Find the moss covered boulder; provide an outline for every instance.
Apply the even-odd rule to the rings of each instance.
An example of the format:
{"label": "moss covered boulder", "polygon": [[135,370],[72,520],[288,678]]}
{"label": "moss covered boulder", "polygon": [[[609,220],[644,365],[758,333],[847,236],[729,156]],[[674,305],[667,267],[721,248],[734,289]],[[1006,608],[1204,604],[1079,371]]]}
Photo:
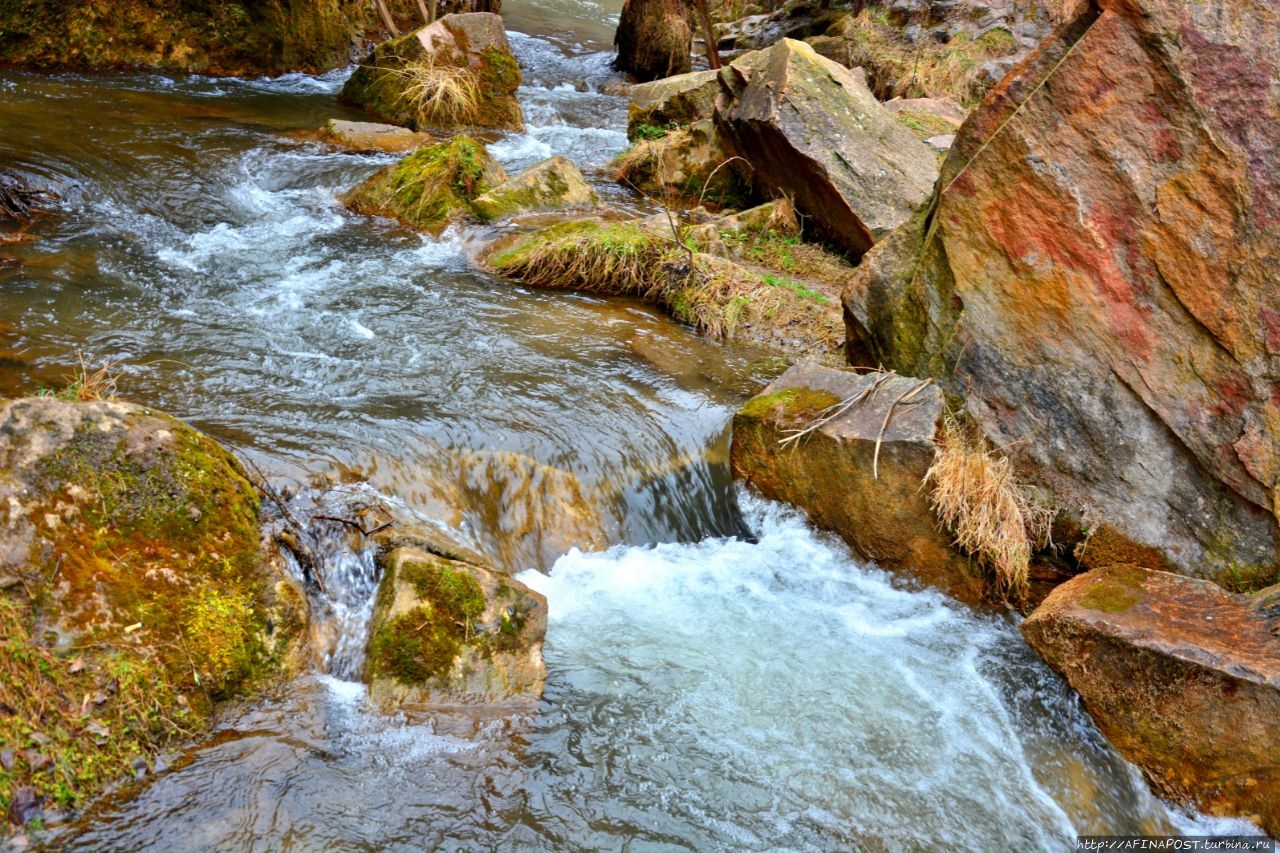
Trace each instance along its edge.
{"label": "moss covered boulder", "polygon": [[[732,474],[770,498],[803,507],[815,523],[838,533],[863,557],[974,604],[984,601],[984,582],[978,567],[951,547],[951,538],[937,528],[923,481],[935,455],[934,439],[940,428],[944,402],[937,387],[905,377],[845,371],[805,362],[790,369],[734,415],[731,454]],[[843,400],[853,403],[804,437],[781,443],[815,422]]]}
{"label": "moss covered boulder", "polygon": [[9,751],[0,767],[0,809],[17,799],[54,808],[75,805],[166,747],[205,732],[218,702],[252,693],[300,662],[306,600],[293,582],[269,568],[258,528],[259,498],[234,458],[212,439],[159,412],[120,402],[67,403],[49,397],[0,401],[0,708],[0,743]]}
{"label": "moss covered boulder", "polygon": [[488,128],[522,131],[523,119],[515,93],[521,82],[520,70],[508,43],[501,18],[495,14],[478,12],[445,16],[429,26],[379,45],[346,82],[340,96],[342,100],[363,108],[383,121],[413,129]]}
{"label": "moss covered boulder", "polygon": [[1086,573],[1058,587],[1021,627],[1031,646],[1079,692],[1085,707],[1113,745],[1129,760],[1138,765],[1161,795],[1211,814],[1248,816],[1272,835],[1280,835],[1280,636],[1280,612],[1246,596],[1229,593],[1209,582],[1123,563]]}
{"label": "moss covered boulder", "polygon": [[449,141],[417,150],[397,163],[383,168],[343,197],[348,208],[358,213],[394,218],[410,226],[438,234],[451,223],[473,214],[472,201],[507,180],[506,172],[481,144],[464,135]]}
{"label": "moss covered boulder", "polygon": [[546,599],[509,576],[481,566],[459,562],[411,548],[398,548],[386,556],[369,638],[366,671],[372,701],[386,711],[406,705],[519,704],[538,700],[546,677],[541,647],[547,618]]}
{"label": "moss covered boulder", "polygon": [[573,162],[562,156],[554,156],[525,170],[473,200],[472,207],[482,219],[491,220],[506,218],[526,213],[554,210],[591,209],[599,203],[599,197]]}
{"label": "moss covered boulder", "polygon": [[289,0],[102,0],[88,3],[28,2],[0,2],[0,62],[42,67],[100,68],[144,67],[206,73],[246,75],[328,70],[348,64],[364,31],[372,22],[372,8],[362,0],[316,0],[306,3]]}

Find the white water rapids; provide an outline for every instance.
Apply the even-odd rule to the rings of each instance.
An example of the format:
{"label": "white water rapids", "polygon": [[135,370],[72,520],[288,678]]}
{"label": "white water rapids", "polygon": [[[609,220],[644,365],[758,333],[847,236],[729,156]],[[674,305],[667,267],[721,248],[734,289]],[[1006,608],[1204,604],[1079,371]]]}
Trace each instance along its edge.
{"label": "white water rapids", "polygon": [[[1070,691],[1028,651],[1011,618],[977,615],[933,592],[907,590],[786,510],[733,490],[724,456],[726,423],[742,397],[748,357],[711,343],[633,303],[529,291],[478,272],[468,261],[477,234],[456,228],[437,241],[343,211],[336,195],[393,158],[343,153],[287,135],[345,113],[332,102],[343,75],[242,81],[150,76],[109,78],[0,72],[0,153],[63,189],[69,212],[0,277],[1,333],[33,361],[31,380],[60,375],[79,349],[121,361],[128,396],[191,420],[280,477],[352,481],[450,529],[453,535],[547,595],[547,693],[537,715],[516,718],[382,717],[366,708],[362,686],[331,674],[303,677],[278,699],[228,722],[213,739],[173,758],[132,800],[104,802],[54,837],[69,850],[257,851],[402,850],[588,851],[1071,850],[1077,833],[1200,832],[1242,828],[1171,812],[1103,741]],[[527,132],[496,139],[490,148],[512,170],[560,152],[590,171],[624,147],[625,100],[603,94],[612,8],[572,0],[506,9],[523,71]],[[552,555],[509,549],[478,506],[451,503],[461,453],[515,453],[572,473],[600,513],[609,551]],[[354,676],[374,570],[370,558],[330,546],[333,619],[346,627],[328,671]],[[599,189],[627,205],[636,203],[597,174]]]}

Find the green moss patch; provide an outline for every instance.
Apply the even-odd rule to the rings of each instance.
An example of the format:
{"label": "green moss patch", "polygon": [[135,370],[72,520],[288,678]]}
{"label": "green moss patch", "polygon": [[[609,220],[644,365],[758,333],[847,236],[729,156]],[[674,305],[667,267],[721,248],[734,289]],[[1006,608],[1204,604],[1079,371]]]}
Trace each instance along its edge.
{"label": "green moss patch", "polygon": [[465,644],[475,637],[475,623],[484,612],[485,600],[478,582],[464,569],[453,567],[442,561],[433,563],[414,562],[401,565],[399,577],[383,587],[390,590],[399,580],[411,585],[420,599],[420,605],[375,627],[369,646],[369,665],[372,678],[389,676],[404,685],[419,685],[433,678],[445,678]]}
{"label": "green moss patch", "polygon": [[347,63],[353,39],[371,22],[371,8],[356,0],[318,0],[304,4],[277,0],[102,0],[70,6],[44,0],[0,4],[0,61],[46,67],[109,68],[135,66],[248,75],[298,70],[325,71]]}
{"label": "green moss patch", "polygon": [[1084,608],[1103,612],[1114,613],[1127,611],[1140,602],[1145,576],[1144,571],[1136,566],[1121,565],[1099,570],[1102,575],[1079,600]]}
{"label": "green moss patch", "polygon": [[791,387],[754,397],[739,410],[742,417],[758,421],[772,421],[779,425],[792,426],[808,424],[818,418],[824,411],[841,402],[841,398],[829,391],[800,387]]}

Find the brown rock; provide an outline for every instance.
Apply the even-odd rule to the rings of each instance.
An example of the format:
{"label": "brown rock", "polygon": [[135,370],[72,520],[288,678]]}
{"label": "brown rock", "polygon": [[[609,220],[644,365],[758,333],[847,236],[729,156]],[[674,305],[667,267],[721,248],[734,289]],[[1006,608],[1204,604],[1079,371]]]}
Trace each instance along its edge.
{"label": "brown rock", "polygon": [[527,703],[541,696],[546,673],[541,651],[547,616],[546,598],[503,573],[408,548],[399,548],[386,556],[371,628],[366,673],[371,700],[386,711],[406,705],[431,706],[485,703]]}
{"label": "brown rock", "polygon": [[899,371],[936,377],[956,393],[970,392],[968,409],[994,442],[1015,452],[1023,476],[1055,492],[1060,505],[1085,507],[1137,544],[1159,548],[1178,571],[1204,577],[1264,582],[1280,573],[1280,493],[1280,315],[1275,298],[1280,257],[1280,25],[1272,2],[1212,0],[1192,7],[1172,0],[1099,0],[1047,41],[971,115],[949,153],[934,208],[873,251],[845,295],[852,347]]}
{"label": "brown rock", "polygon": [[684,128],[671,130],[658,138],[640,141],[613,161],[615,181],[669,205],[677,202],[735,207],[745,206],[756,200],[750,184],[740,173],[711,121],[704,118]]}
{"label": "brown rock", "polygon": [[[878,379],[879,374],[861,374],[804,363],[793,367],[745,405],[734,417],[731,459],[733,475],[758,489],[766,497],[802,506],[815,524],[837,532],[862,556],[975,605],[983,601],[983,581],[977,568],[951,548],[950,537],[938,530],[922,481],[934,458],[934,439],[944,407],[941,393],[935,385],[922,390],[903,406],[895,402],[920,386],[918,380],[897,376],[882,383],[878,390],[791,447],[778,444],[794,430],[806,428],[828,407],[866,392]],[[873,472],[879,442],[878,478]]]}
{"label": "brown rock", "polygon": [[719,73],[722,91],[715,110],[715,124],[726,149],[750,162],[756,181],[766,190],[793,198],[799,211],[813,220],[826,237],[858,257],[908,218],[929,199],[938,170],[934,154],[891,116],[871,94],[861,76],[816,54],[807,44],[786,39],[748,60],[738,59]]}
{"label": "brown rock", "polygon": [[429,134],[415,132],[407,128],[394,125],[368,122],[359,122],[331,119],[320,135],[325,140],[358,151],[406,152],[433,143],[435,139]]}
{"label": "brown rock", "polygon": [[627,94],[630,99],[628,114],[628,136],[633,140],[637,138],[637,129],[644,126],[662,128],[686,126],[696,121],[711,118],[717,96],[720,90],[717,70],[705,70],[667,77],[631,87]]}
{"label": "brown rock", "polygon": [[1251,607],[1250,598],[1228,593],[1209,582],[1123,564],[1083,574],[1060,586],[1021,626],[1034,649],[1079,692],[1086,708],[1116,749],[1141,768],[1161,795],[1216,815],[1240,815],[1256,821],[1271,835],[1280,834],[1280,640],[1269,631],[1271,620]]}
{"label": "brown rock", "polygon": [[489,13],[450,14],[423,28],[379,45],[346,82],[339,98],[360,107],[384,121],[414,129],[479,127],[522,131],[524,122],[515,94],[522,77],[509,45],[500,16]]}

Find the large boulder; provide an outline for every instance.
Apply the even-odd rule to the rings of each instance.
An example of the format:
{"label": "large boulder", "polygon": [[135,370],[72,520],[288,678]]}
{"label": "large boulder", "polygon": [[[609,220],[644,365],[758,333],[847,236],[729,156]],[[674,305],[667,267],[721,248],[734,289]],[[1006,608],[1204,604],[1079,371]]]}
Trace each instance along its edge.
{"label": "large boulder", "polygon": [[905,221],[928,200],[939,170],[933,153],[888,113],[868,90],[861,76],[818,55],[807,44],[785,39],[760,54],[737,60],[720,71],[722,91],[715,110],[715,123],[726,149],[750,163],[756,180],[765,190],[791,197],[802,214],[811,217],[823,235],[857,257]]}
{"label": "large boulder", "polygon": [[599,203],[599,197],[573,162],[561,156],[555,156],[526,169],[473,200],[472,207],[479,217],[486,220],[493,220],[541,211],[591,209]]}
{"label": "large boulder", "polygon": [[1082,510],[1086,524],[1103,521],[1178,572],[1246,585],[1266,582],[1280,572],[1280,317],[1276,297],[1280,266],[1280,20],[1268,0],[1188,4],[1171,0],[1099,0],[1058,31],[970,117],[947,158],[934,206],[871,253],[845,295],[851,351],[904,372],[935,377],[967,400],[968,410],[996,444],[1011,449],[1026,477],[1053,491],[1060,506]]}
{"label": "large boulder", "polygon": [[100,68],[145,67],[187,72],[242,75],[276,74],[291,71],[323,72],[348,64],[365,29],[372,23],[372,7],[363,0],[319,0],[303,3],[286,0],[244,0],[235,4],[218,0],[102,0],[87,4],[0,2],[0,64],[16,63],[40,67]]}
{"label": "large boulder", "polygon": [[29,801],[66,808],[134,771],[134,764],[207,730],[218,702],[250,692],[302,664],[307,602],[301,590],[284,572],[271,568],[258,527],[259,497],[234,458],[212,439],[159,412],[120,402],[64,402],[50,397],[0,401],[0,637],[0,743],[7,749],[0,781],[0,801],[9,803],[18,792]]}
{"label": "large boulder", "polygon": [[402,707],[535,702],[541,695],[546,673],[541,651],[547,617],[546,599],[509,576],[480,566],[456,561],[412,548],[398,548],[386,556],[371,626],[365,673],[372,701],[386,711]]}
{"label": "large boulder", "polygon": [[1272,835],[1280,835],[1280,647],[1280,621],[1255,607],[1248,597],[1227,593],[1212,583],[1121,563],[1079,576],[1061,586],[1022,624],[1022,631],[1035,650],[1079,692],[1086,708],[1119,752],[1142,769],[1155,788],[1171,800],[1214,814],[1247,816]]}
{"label": "large boulder", "polygon": [[[976,565],[951,548],[951,537],[938,530],[923,481],[935,458],[935,437],[941,426],[943,399],[937,386],[906,377],[838,370],[807,362],[791,368],[738,411],[733,420],[731,466],[734,477],[749,484],[769,498],[804,507],[815,524],[839,533],[860,555],[885,567],[946,591],[961,600],[976,605],[984,600],[984,580]],[[793,437],[844,401],[850,401],[845,409],[799,440]]]}
{"label": "large boulder", "polygon": [[692,31],[685,14],[681,0],[624,0],[615,37],[617,52],[614,65],[617,69],[642,82],[689,72],[691,68]]}
{"label": "large boulder", "polygon": [[475,127],[522,131],[523,119],[515,93],[521,82],[520,70],[508,44],[501,16],[480,12],[445,16],[432,24],[379,45],[345,83],[340,96],[342,100],[360,107],[384,121],[414,129]]}
{"label": "large boulder", "polygon": [[438,234],[450,224],[473,214],[472,201],[507,180],[506,172],[481,144],[465,136],[458,136],[447,142],[419,149],[398,162],[380,170],[342,197],[346,206],[357,213],[392,217],[410,226]]}

